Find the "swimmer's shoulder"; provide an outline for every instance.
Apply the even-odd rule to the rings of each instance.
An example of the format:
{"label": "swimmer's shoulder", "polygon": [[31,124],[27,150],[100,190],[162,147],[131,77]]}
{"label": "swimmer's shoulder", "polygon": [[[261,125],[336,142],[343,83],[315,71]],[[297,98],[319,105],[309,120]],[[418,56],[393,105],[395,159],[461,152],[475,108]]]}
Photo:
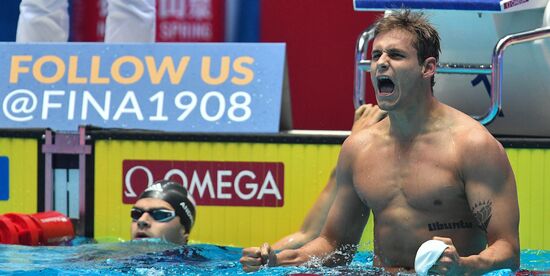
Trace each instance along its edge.
{"label": "swimmer's shoulder", "polygon": [[387,125],[385,128],[380,121],[379,123],[373,126],[369,127],[353,133],[345,140],[342,146],[341,153],[346,156],[350,158],[354,156],[356,157],[362,153],[371,149],[381,146],[376,143],[384,143],[387,137]]}
{"label": "swimmer's shoulder", "polygon": [[366,145],[373,142],[373,141],[380,140],[380,138],[384,137],[385,133],[387,133],[387,126],[385,126],[385,122],[382,121],[370,127],[362,129],[358,131],[352,132],[350,136],[346,139],[345,144],[347,143],[353,145]]}
{"label": "swimmer's shoulder", "polygon": [[462,118],[456,122],[456,126],[453,129],[455,140],[463,153],[467,153],[468,156],[474,156],[477,154],[484,154],[493,151],[503,151],[503,148],[499,141],[489,132],[487,128],[477,121],[469,116],[464,114]]}
{"label": "swimmer's shoulder", "polygon": [[488,138],[492,136],[488,130],[479,122],[470,116],[450,106],[445,105],[446,109],[447,118],[450,118],[447,122],[448,126],[451,128],[455,135],[463,135],[481,137]]}

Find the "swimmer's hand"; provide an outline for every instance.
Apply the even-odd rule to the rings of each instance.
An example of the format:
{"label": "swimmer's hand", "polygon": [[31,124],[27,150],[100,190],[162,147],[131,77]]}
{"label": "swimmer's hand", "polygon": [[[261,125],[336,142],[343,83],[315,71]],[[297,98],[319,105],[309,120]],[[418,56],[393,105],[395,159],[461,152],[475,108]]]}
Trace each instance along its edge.
{"label": "swimmer's hand", "polygon": [[242,253],[242,257],[240,258],[240,262],[242,266],[244,271],[249,272],[258,271],[262,264],[261,256],[261,252],[260,247],[250,247],[248,248],[244,248]]}
{"label": "swimmer's hand", "polygon": [[428,275],[465,275],[462,271],[460,261],[460,257],[451,239],[443,237],[437,237],[437,236],[432,239],[443,241],[448,246],[437,261],[428,272]]}
{"label": "swimmer's hand", "polygon": [[365,104],[356,109],[354,117],[354,123],[352,129],[352,133],[369,127],[375,124],[381,120],[386,117],[387,113],[386,111],[382,110],[376,105],[369,104]]}
{"label": "swimmer's hand", "polygon": [[272,249],[268,243],[264,243],[261,247],[251,247],[243,249],[242,256],[239,260],[243,267],[243,270],[247,272],[251,272],[259,270],[263,265],[272,266],[277,266],[277,259],[275,250]]}
{"label": "swimmer's hand", "polygon": [[264,264],[268,266],[277,266],[277,258],[275,250],[272,249],[268,243],[264,243],[261,248],[261,254],[262,264]]}

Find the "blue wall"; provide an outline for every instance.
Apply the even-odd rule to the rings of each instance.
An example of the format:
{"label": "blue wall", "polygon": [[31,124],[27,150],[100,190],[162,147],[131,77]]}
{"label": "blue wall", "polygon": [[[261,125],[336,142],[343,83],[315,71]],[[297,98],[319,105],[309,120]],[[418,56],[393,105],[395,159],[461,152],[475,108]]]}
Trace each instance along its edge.
{"label": "blue wall", "polygon": [[17,22],[19,14],[19,8],[20,0],[2,0],[2,8],[0,8],[0,41],[15,41],[16,34]]}

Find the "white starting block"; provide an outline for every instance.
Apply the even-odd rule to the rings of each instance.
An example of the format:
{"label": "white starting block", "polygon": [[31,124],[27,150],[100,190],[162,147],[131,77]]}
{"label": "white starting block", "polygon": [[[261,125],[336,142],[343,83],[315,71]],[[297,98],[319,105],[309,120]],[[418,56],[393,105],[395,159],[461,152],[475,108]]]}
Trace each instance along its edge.
{"label": "white starting block", "polygon": [[511,12],[530,9],[544,8],[549,0],[477,0],[473,1],[463,0],[383,0],[354,0],[354,7],[356,11],[381,11],[394,9],[398,9],[404,7],[411,9],[450,10],[476,11],[479,12]]}
{"label": "white starting block", "polygon": [[[494,135],[550,136],[550,113],[547,108],[550,104],[550,3],[546,0],[475,0],[354,0],[354,6],[356,11],[380,11],[405,8],[423,11],[438,30],[441,38],[441,48],[440,63],[437,70],[434,93],[438,99],[474,117],[487,126]],[[370,63],[368,59],[368,41],[372,39],[372,26],[361,34],[357,42],[356,55],[356,72],[355,101],[356,105],[361,104],[364,99],[364,71],[369,71]]]}

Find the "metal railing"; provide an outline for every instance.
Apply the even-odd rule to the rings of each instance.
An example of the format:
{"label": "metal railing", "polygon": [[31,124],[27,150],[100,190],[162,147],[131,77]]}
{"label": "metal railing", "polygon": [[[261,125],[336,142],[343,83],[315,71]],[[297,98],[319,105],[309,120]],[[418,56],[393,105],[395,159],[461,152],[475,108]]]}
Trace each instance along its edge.
{"label": "metal railing", "polygon": [[[484,125],[488,124],[493,121],[502,108],[502,87],[503,57],[504,51],[507,47],[512,45],[550,37],[550,27],[546,27],[508,35],[499,40],[495,46],[492,57],[492,62],[490,65],[482,64],[457,64],[449,63],[443,64],[439,63],[436,69],[436,73],[451,74],[484,74],[491,75],[492,82],[490,95],[491,99],[491,105],[487,113],[481,116],[471,116]],[[375,26],[373,24],[363,32],[359,37],[356,44],[355,84],[354,99],[354,104],[356,108],[365,103],[364,95],[365,89],[365,77],[363,72],[370,72],[371,60],[367,60],[367,50],[369,41],[373,39]]]}

